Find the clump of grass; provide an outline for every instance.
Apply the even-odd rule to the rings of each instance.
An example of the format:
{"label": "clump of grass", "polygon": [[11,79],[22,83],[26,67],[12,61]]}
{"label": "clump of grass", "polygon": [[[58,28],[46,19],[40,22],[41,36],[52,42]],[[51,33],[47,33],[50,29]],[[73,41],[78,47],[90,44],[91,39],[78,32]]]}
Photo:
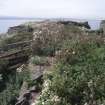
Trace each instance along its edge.
{"label": "clump of grass", "polygon": [[[94,105],[98,105],[105,104],[105,68],[105,47],[104,43],[99,41],[99,42],[93,39],[92,40],[84,41],[71,42],[65,44],[62,48],[62,57],[59,61],[55,66],[51,73],[48,74],[45,79],[45,86],[40,97],[37,105],[85,105],[83,104],[92,105],[95,103],[97,103]],[[52,101],[53,97],[57,97],[54,100],[53,99]],[[47,79],[47,83],[46,81]]]}
{"label": "clump of grass", "polygon": [[24,70],[21,72],[15,72],[8,74],[4,73],[6,74],[2,76],[5,78],[7,78],[1,82],[5,82],[5,87],[4,88],[0,93],[0,105],[15,105],[16,102],[19,95],[20,90],[23,83],[25,80],[28,84],[30,81],[30,75],[29,71],[25,69],[26,70]]}
{"label": "clump of grass", "polygon": [[32,64],[37,65],[48,65],[49,63],[46,57],[43,57],[35,56],[31,58],[30,61]]}

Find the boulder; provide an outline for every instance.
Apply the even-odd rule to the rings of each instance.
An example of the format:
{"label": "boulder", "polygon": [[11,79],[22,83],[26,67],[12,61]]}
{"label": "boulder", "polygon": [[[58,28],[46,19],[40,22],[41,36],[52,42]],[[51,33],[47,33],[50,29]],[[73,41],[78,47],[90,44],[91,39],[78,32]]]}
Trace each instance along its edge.
{"label": "boulder", "polygon": [[32,32],[33,30],[30,26],[21,25],[12,27],[9,28],[7,33],[10,35],[16,34],[19,33]]}
{"label": "boulder", "polygon": [[21,97],[22,98],[19,98],[17,103],[14,105],[29,105],[33,104],[35,100],[39,95],[39,90],[35,87],[33,87],[31,88],[24,93]]}
{"label": "boulder", "polygon": [[89,29],[91,28],[86,20],[86,22],[80,22],[68,21],[60,21],[57,23],[60,23],[66,25],[73,25],[86,28]]}

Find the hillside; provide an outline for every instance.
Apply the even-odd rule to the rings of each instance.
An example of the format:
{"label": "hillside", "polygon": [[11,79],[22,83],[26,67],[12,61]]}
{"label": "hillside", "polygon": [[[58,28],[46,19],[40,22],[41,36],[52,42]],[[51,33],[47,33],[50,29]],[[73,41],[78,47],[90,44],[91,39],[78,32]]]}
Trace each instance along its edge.
{"label": "hillside", "polygon": [[88,22],[83,22],[61,21],[53,21],[47,20],[40,22],[30,22],[9,28],[7,33],[6,33],[5,37],[1,37],[0,44],[0,101],[0,105],[104,105],[105,103],[104,90],[105,92],[105,69],[104,71],[105,65],[105,45],[104,28],[100,27],[100,30],[93,31],[88,24]]}

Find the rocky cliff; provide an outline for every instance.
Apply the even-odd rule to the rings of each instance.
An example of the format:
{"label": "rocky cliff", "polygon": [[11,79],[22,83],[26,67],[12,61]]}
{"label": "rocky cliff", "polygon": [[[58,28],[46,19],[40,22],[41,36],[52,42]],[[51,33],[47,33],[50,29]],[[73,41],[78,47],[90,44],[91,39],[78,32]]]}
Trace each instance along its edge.
{"label": "rocky cliff", "polygon": [[7,32],[9,35],[14,34],[27,32],[32,32],[33,30],[31,27],[23,25],[19,25],[19,26],[10,27],[8,30],[8,32]]}

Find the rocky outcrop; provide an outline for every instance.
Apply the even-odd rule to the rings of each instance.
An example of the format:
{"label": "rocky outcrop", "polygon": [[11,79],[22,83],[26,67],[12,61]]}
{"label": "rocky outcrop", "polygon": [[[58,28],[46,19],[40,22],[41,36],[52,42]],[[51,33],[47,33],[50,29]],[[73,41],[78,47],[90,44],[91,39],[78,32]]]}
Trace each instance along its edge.
{"label": "rocky outcrop", "polygon": [[66,25],[73,25],[86,28],[89,29],[91,28],[88,23],[89,22],[80,22],[68,21],[60,21],[57,23],[60,23]]}
{"label": "rocky outcrop", "polygon": [[[18,102],[14,105],[32,105],[37,97],[39,96],[40,91],[34,87],[33,87],[28,90],[27,91],[27,86],[23,86],[27,84],[25,83],[23,83],[23,85],[21,91],[22,93],[18,99]],[[24,88],[25,91],[23,91]]]}
{"label": "rocky outcrop", "polygon": [[23,25],[19,25],[19,26],[10,27],[8,30],[8,32],[7,32],[9,35],[14,34],[27,32],[32,32],[33,30],[31,27]]}
{"label": "rocky outcrop", "polygon": [[25,23],[26,26],[30,26],[34,28],[36,27],[40,27],[46,25],[44,24],[54,23],[66,25],[72,25],[88,28],[86,29],[90,29],[91,28],[86,20],[86,22],[82,22],[68,21],[64,21],[66,20],[62,21],[58,20],[59,21],[55,21],[45,20],[47,21],[35,22],[31,22]]}

